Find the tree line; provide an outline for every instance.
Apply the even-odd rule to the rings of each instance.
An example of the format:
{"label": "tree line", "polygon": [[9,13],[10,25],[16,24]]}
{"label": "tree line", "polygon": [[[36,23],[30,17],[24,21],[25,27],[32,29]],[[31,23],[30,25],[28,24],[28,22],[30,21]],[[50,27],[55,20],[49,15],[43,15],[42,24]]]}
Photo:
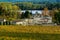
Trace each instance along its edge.
{"label": "tree line", "polygon": [[50,11],[51,10],[54,8],[60,8],[60,3],[52,3],[48,2],[42,3],[38,3],[26,2],[18,2],[14,4],[18,6],[23,10],[43,10],[45,8],[43,7],[47,7]]}

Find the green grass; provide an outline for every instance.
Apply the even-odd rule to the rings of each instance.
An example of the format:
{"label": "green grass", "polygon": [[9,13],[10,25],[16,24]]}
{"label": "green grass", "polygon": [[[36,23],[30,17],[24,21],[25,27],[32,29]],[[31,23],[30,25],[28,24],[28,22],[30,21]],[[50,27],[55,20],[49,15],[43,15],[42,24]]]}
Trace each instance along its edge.
{"label": "green grass", "polygon": [[[36,33],[10,33],[8,32],[4,33],[6,32],[2,33],[1,31],[0,36],[1,38],[0,39],[6,40],[5,39],[11,40],[9,39],[14,40],[60,40],[60,34],[46,34],[42,33],[44,34]],[[7,37],[9,38],[6,38]],[[11,37],[12,37],[12,38],[11,39]]]}
{"label": "green grass", "polygon": [[[56,26],[58,27],[55,26],[53,27],[47,26],[49,27],[45,26],[46,27],[42,26],[0,26],[0,40],[60,40],[60,27]],[[56,30],[56,31],[55,32],[55,30]],[[17,33],[17,31],[18,31],[18,32]],[[23,32],[22,33],[22,31],[23,31]],[[41,31],[41,32],[40,33],[40,31]]]}

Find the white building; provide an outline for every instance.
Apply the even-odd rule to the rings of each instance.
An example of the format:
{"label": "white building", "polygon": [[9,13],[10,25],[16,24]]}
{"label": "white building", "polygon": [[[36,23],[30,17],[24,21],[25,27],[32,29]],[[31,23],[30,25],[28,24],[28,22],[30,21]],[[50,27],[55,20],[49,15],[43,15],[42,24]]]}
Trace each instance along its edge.
{"label": "white building", "polygon": [[35,19],[24,19],[24,20],[27,24],[28,25],[33,25],[34,23],[33,24],[34,20]]}
{"label": "white building", "polygon": [[36,24],[51,24],[52,22],[52,18],[49,14],[49,11],[44,12],[46,11],[42,11],[42,14],[36,13],[36,15],[35,13],[33,17],[35,25]]}
{"label": "white building", "polygon": [[22,19],[18,20],[16,20],[12,21],[12,24],[15,25],[27,25],[27,23]]}

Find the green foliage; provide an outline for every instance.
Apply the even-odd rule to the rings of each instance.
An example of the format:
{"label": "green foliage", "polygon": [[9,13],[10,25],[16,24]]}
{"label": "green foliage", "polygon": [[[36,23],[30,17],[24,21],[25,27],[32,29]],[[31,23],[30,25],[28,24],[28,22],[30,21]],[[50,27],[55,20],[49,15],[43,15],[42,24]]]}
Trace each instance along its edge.
{"label": "green foliage", "polygon": [[41,10],[45,7],[46,7],[51,10],[51,9],[56,8],[60,8],[60,3],[52,3],[48,2],[42,3],[38,3],[26,2],[19,2],[14,4],[18,6],[23,10]]}
{"label": "green foliage", "polygon": [[41,4],[43,5],[39,4],[34,4],[31,2],[21,2],[20,3],[16,3],[14,4],[18,6],[22,9],[25,10],[29,10],[33,9],[31,10],[37,9],[38,10],[44,8],[42,7],[46,5]]}
{"label": "green foliage", "polygon": [[28,11],[24,12],[26,13],[22,13],[21,18],[31,18],[32,17],[32,13],[31,13]]}
{"label": "green foliage", "polygon": [[10,21],[16,19],[17,17],[17,10],[19,10],[19,7],[15,5],[14,5],[11,3],[0,3],[0,16],[4,16],[1,18],[4,18]]}
{"label": "green foliage", "polygon": [[60,24],[60,11],[58,10],[57,9],[54,13],[54,18],[56,23],[59,24]]}

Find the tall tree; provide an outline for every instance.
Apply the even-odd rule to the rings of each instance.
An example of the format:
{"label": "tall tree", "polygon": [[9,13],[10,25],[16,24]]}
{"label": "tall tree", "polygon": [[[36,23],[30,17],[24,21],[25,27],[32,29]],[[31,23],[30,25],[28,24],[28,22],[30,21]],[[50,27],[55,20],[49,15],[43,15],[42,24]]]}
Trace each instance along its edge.
{"label": "tall tree", "polygon": [[60,11],[57,9],[55,9],[53,15],[54,13],[53,18],[53,22],[58,23],[56,24],[60,24]]}
{"label": "tall tree", "polygon": [[1,16],[4,16],[1,18],[4,18],[8,20],[18,19],[17,18],[18,15],[17,15],[19,8],[19,7],[10,3],[9,4],[7,3],[1,3],[0,6],[0,12]]}
{"label": "tall tree", "polygon": [[32,18],[32,13],[28,11],[24,12],[26,13],[22,13],[21,18]]}

